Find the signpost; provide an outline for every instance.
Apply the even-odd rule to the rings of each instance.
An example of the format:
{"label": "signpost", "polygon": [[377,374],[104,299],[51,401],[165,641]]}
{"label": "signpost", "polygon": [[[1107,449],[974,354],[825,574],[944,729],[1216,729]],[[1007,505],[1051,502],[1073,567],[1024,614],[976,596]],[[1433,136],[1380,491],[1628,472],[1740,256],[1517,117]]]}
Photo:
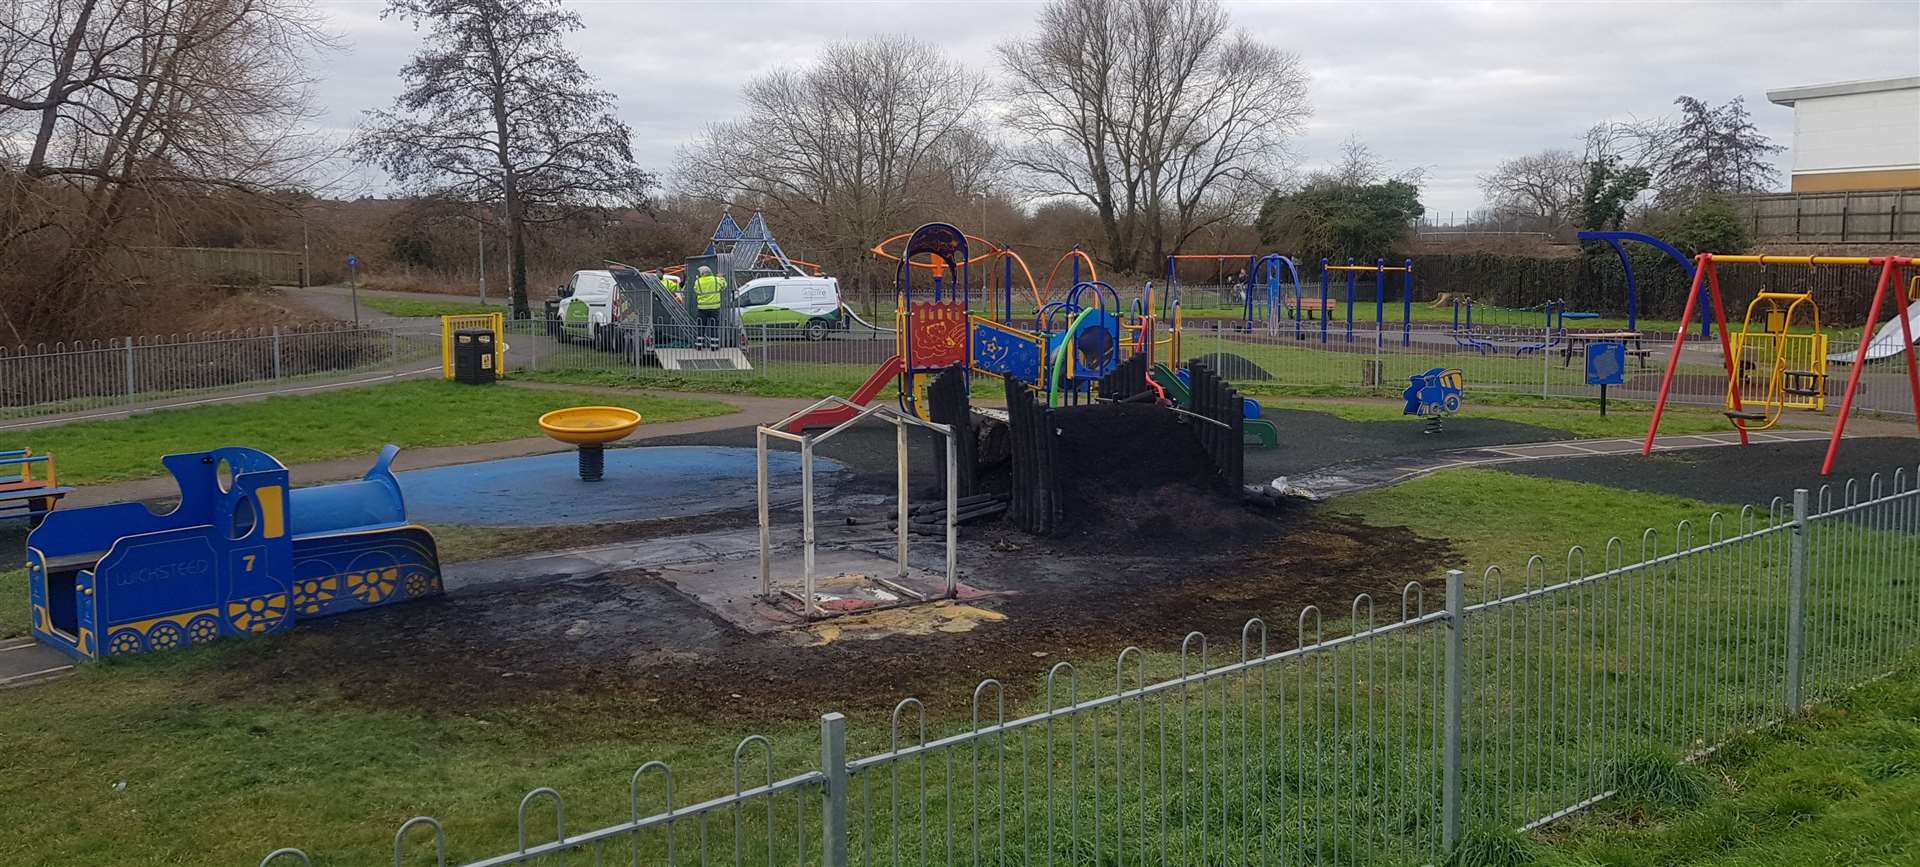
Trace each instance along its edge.
{"label": "signpost", "polygon": [[1605,417],[1607,404],[1607,386],[1624,383],[1626,345],[1622,341],[1595,341],[1587,344],[1585,354],[1585,384],[1600,386],[1600,414]]}
{"label": "signpost", "polygon": [[353,321],[357,327],[360,321],[357,295],[357,289],[358,283],[357,272],[361,262],[356,255],[348,255],[346,259],[346,265],[350,273],[350,290],[352,298],[353,312]]}

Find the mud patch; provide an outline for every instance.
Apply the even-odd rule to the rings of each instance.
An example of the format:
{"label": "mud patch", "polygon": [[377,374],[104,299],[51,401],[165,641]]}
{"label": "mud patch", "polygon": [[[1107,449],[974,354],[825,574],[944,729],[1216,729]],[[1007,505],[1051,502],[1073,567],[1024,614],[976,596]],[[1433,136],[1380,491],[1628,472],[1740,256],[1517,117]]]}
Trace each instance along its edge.
{"label": "mud patch", "polygon": [[943,599],[936,603],[895,608],[828,620],[787,634],[791,636],[807,635],[812,637],[811,646],[819,646],[842,640],[873,640],[898,635],[930,635],[936,633],[969,633],[983,623],[996,623],[1006,620],[1006,615],[998,611]]}
{"label": "mud patch", "polygon": [[592,577],[522,582],[309,623],[232,655],[224,690],[250,690],[297,681],[302,691],[374,707],[460,712],[549,701],[557,695],[578,694],[676,715],[732,721],[808,717],[831,709],[878,707],[908,696],[962,703],[980,678],[999,677],[1019,691],[1062,659],[1105,664],[1126,645],[1172,648],[1188,629],[1233,636],[1251,616],[1287,623],[1306,603],[1342,611],[1359,591],[1393,599],[1409,576],[1440,575],[1450,551],[1404,529],[1367,527],[1304,512],[1267,520],[1263,536],[1199,553],[1172,550],[1149,556],[1086,551],[1069,540],[1010,542],[977,537],[962,543],[964,579],[999,593],[949,605],[897,609],[786,632],[751,634],[723,621],[650,572],[635,570]]}

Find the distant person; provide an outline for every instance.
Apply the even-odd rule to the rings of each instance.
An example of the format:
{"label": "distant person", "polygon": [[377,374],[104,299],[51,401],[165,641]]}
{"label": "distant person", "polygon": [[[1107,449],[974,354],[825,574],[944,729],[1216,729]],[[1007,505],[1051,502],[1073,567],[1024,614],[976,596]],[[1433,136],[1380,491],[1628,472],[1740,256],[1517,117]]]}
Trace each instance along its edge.
{"label": "distant person", "polygon": [[696,348],[719,349],[720,311],[723,293],[727,286],[725,278],[713,274],[709,266],[703,265],[698,268],[698,275],[693,284],[698,316],[699,335],[696,339]]}

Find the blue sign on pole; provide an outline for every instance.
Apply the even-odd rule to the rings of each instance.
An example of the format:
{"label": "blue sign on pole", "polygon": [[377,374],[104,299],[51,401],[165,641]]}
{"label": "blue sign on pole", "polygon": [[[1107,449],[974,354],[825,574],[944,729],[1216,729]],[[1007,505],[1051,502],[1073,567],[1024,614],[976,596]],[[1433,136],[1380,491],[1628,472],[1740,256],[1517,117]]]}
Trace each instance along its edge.
{"label": "blue sign on pole", "polygon": [[1624,382],[1626,346],[1624,342],[1604,341],[1587,343],[1585,358],[1585,380],[1587,385],[1618,385]]}
{"label": "blue sign on pole", "polygon": [[349,255],[346,259],[346,265],[351,269],[356,269],[360,266],[360,261],[356,255]]}

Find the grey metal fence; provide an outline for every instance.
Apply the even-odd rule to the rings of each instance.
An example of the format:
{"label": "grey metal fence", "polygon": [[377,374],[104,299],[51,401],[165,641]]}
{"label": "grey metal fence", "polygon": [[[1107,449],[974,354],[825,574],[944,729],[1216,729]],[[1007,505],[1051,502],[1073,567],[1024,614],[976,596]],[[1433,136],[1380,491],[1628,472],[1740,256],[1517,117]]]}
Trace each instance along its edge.
{"label": "grey metal fence", "polygon": [[[871,755],[850,759],[848,720],[836,712],[820,718],[817,762],[780,777],[772,741],[749,735],[733,751],[731,780],[679,780],[663,762],[644,763],[629,778],[630,819],[585,831],[569,831],[561,793],[539,787],[520,800],[513,848],[476,858],[474,845],[454,847],[435,818],[406,821],[393,836],[394,864],[604,864],[1336,864],[1433,862],[1473,828],[1533,829],[1613,797],[1639,757],[1697,759],[1727,741],[1885,673],[1911,656],[1920,628],[1920,495],[1906,469],[1722,516],[1555,559],[1407,584],[1394,600],[1362,594],[1341,612],[1308,607],[1284,625],[1253,618],[1224,647],[1195,631],[1171,653],[1126,647],[1107,671],[1054,664],[1036,700],[1017,700],[1000,680],[981,681],[964,713],[937,713],[915,698],[897,704]],[[262,862],[303,863],[303,851],[281,849]]]}
{"label": "grey metal fence", "polygon": [[[1357,323],[1350,336],[1336,319],[1322,338],[1319,321],[1283,322],[1275,333],[1213,324],[1188,327],[1183,340],[1184,355],[1206,359],[1247,393],[1357,391],[1398,397],[1412,376],[1436,367],[1462,368],[1468,394],[1492,392],[1547,397],[1598,398],[1598,387],[1585,385],[1584,351],[1589,337],[1578,332],[1553,336],[1541,325],[1476,330],[1476,337],[1486,348],[1453,337],[1442,323],[1415,323],[1405,332],[1392,322],[1382,331],[1371,322]],[[1716,407],[1726,400],[1727,378],[1717,340],[1692,337],[1675,373],[1670,401]],[[1625,339],[1629,351],[1624,383],[1609,388],[1612,399],[1653,400],[1671,356],[1672,332],[1642,332],[1639,338]],[[1869,365],[1863,374],[1855,408],[1910,417],[1914,412],[1903,355]],[[1830,364],[1824,385],[1831,408],[1836,409],[1850,369],[1846,365]],[[1852,342],[1841,339],[1830,348],[1835,352],[1851,350]]]}
{"label": "grey metal fence", "polygon": [[313,328],[277,328],[245,332],[135,337],[0,349],[0,425],[19,426],[68,420],[128,410],[180,405],[243,392],[271,393],[330,384],[350,384],[438,368],[440,331],[436,327],[370,328],[339,325]]}

